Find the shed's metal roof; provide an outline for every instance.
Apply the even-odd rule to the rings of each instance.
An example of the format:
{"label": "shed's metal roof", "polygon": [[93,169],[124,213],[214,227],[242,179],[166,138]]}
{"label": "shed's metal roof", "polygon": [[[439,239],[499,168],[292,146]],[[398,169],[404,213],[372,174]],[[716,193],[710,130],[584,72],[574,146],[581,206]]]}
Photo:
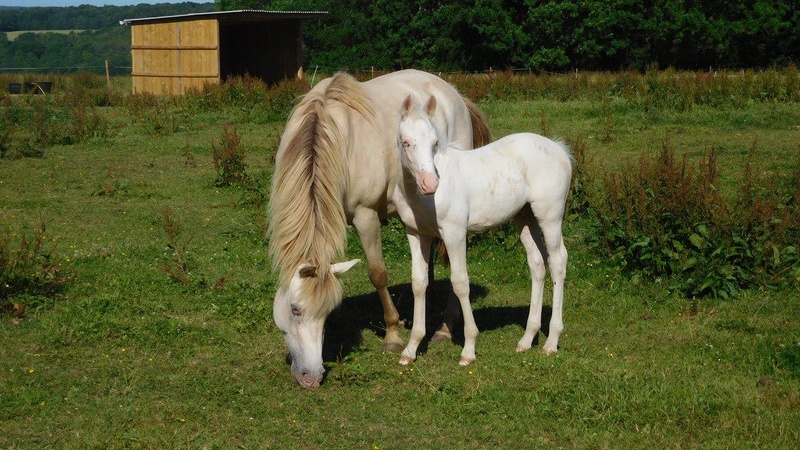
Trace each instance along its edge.
{"label": "shed's metal roof", "polygon": [[120,21],[120,25],[126,25],[151,23],[185,21],[201,19],[216,19],[227,23],[246,22],[260,22],[301,19],[305,20],[310,19],[318,19],[329,13],[326,11],[276,11],[254,10],[236,10],[232,11],[207,12],[179,15],[126,19]]}

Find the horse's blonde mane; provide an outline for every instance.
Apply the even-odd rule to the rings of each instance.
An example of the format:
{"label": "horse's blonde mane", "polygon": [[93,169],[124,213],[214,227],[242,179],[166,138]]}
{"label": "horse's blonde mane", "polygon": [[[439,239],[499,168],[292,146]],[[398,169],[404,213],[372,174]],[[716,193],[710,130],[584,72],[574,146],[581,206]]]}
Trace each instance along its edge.
{"label": "horse's blonde mane", "polygon": [[269,207],[270,222],[268,230],[270,254],[274,270],[279,270],[280,285],[288,285],[301,264],[310,264],[317,267],[316,276],[304,278],[302,298],[297,299],[303,303],[306,313],[317,317],[328,314],[341,301],[341,285],[330,271],[331,265],[343,257],[346,241],[346,219],[343,203],[348,184],[347,150],[345,133],[332,117],[330,108],[336,103],[349,107],[369,120],[374,114],[359,83],[347,74],[336,74],[324,91],[307,93],[292,112],[290,123],[297,124],[295,133],[288,140],[276,162]]}

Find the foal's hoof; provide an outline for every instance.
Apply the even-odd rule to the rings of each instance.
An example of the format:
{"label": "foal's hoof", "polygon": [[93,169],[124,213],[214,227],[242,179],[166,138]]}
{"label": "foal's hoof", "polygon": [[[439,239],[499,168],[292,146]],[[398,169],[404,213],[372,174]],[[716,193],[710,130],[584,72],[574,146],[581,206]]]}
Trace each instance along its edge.
{"label": "foal's hoof", "polygon": [[414,359],[404,355],[400,357],[399,363],[402,365],[407,365],[414,361]]}
{"label": "foal's hoof", "polygon": [[397,353],[401,352],[402,351],[404,347],[402,343],[385,342],[382,347],[382,351],[386,352]]}
{"label": "foal's hoof", "polygon": [[464,366],[466,366],[470,364],[475,361],[475,358],[473,357],[461,357],[459,363],[459,365]]}

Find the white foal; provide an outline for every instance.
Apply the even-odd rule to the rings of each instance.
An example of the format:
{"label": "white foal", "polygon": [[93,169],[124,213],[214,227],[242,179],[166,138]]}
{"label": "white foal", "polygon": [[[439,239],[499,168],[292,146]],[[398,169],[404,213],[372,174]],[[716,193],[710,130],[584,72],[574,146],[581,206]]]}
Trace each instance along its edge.
{"label": "white foal", "polygon": [[525,333],[516,346],[517,351],[528,350],[541,327],[544,283],[546,270],[545,263],[549,264],[553,286],[552,315],[543,351],[548,354],[556,352],[562,330],[563,286],[566,273],[567,253],[562,236],[562,221],[572,173],[572,157],[566,145],[532,133],[513,134],[483,147],[465,152],[442,140],[430,119],[437,106],[433,95],[424,107],[414,104],[409,96],[402,105],[402,115],[399,128],[399,140],[402,174],[393,198],[406,228],[412,256],[412,286],[414,301],[413,325],[407,346],[402,353],[400,364],[407,364],[415,359],[418,347],[425,335],[425,293],[428,282],[428,266],[430,262],[430,242],[435,236],[442,239],[450,256],[452,290],[459,299],[464,319],[465,342],[459,363],[464,366],[475,360],[475,343],[478,333],[469,301],[469,281],[466,264],[466,233],[485,230],[513,219],[520,231],[520,239],[525,249],[532,282],[531,302]]}

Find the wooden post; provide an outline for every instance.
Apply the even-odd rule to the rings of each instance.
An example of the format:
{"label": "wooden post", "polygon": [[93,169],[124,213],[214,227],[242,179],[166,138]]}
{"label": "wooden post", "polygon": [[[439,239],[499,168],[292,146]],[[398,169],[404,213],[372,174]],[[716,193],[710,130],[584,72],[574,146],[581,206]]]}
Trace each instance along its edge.
{"label": "wooden post", "polygon": [[107,59],[105,61],[105,68],[107,84],[108,90],[111,90],[111,86],[109,68],[109,63]]}

